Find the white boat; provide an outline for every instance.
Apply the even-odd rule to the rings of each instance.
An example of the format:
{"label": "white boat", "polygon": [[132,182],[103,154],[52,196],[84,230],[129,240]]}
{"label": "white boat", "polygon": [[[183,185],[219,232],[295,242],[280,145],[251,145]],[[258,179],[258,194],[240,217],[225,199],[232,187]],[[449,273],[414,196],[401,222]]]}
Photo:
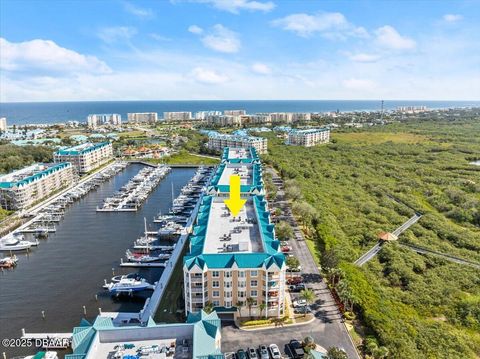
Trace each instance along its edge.
{"label": "white boat", "polygon": [[139,249],[154,250],[169,251],[173,251],[175,247],[175,243],[172,245],[154,245],[150,243],[146,244],[141,244],[137,242],[135,242],[134,247],[134,249]]}
{"label": "white boat", "polygon": [[38,240],[35,242],[26,241],[19,238],[24,238],[22,237],[17,238],[12,236],[12,237],[5,240],[0,245],[0,251],[17,251],[26,250],[32,247],[33,246],[37,246],[38,244]]}
{"label": "white boat", "polygon": [[168,259],[170,258],[170,254],[160,254],[156,256],[153,256],[149,254],[139,253],[133,252],[133,254],[130,250],[126,250],[126,255],[127,259],[131,262],[141,263],[145,263],[158,261]]}
{"label": "white boat", "polygon": [[57,352],[53,351],[44,352],[42,351],[34,355],[23,357],[23,359],[58,359],[58,357]]}
{"label": "white boat", "polygon": [[115,276],[111,278],[111,282],[116,283],[120,282],[123,279],[134,279],[141,280],[142,278],[140,275],[140,274],[133,272],[135,273],[130,273],[125,275],[121,275]]}
{"label": "white boat", "polygon": [[149,283],[144,279],[137,280],[136,278],[122,278],[119,282],[113,283],[105,283],[104,288],[108,290],[111,294],[130,293],[137,292],[147,290],[152,290],[156,287]]}
{"label": "white boat", "polygon": [[15,255],[11,257],[0,258],[0,268],[10,268],[16,266],[18,259]]}

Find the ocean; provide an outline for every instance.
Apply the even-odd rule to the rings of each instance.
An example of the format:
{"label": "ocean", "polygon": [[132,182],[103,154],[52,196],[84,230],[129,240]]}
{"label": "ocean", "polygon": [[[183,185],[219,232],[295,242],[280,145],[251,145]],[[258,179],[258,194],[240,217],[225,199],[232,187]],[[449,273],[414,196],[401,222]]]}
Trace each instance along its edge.
{"label": "ocean", "polygon": [[[242,109],[250,113],[273,112],[311,112],[346,111],[363,111],[380,110],[382,101],[364,100],[285,100],[232,101],[227,101],[99,101],[77,102],[47,102],[25,103],[0,103],[0,117],[6,117],[9,125],[15,125],[46,123],[59,123],[74,120],[84,122],[89,114],[100,113],[120,113],[123,120],[126,120],[128,112],[159,112],[159,117],[163,117],[163,112],[167,111],[191,111],[189,112],[216,110],[221,111],[231,109]],[[384,102],[384,109],[389,110],[394,109],[398,106],[425,106],[433,108],[471,107],[480,106],[480,101],[409,101],[393,100]]]}

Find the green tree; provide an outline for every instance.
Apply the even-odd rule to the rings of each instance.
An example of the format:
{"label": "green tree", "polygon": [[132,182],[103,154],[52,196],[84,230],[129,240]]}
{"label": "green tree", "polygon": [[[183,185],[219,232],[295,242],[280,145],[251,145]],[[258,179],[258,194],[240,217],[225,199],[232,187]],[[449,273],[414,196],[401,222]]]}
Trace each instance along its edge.
{"label": "green tree", "polygon": [[287,267],[291,269],[296,268],[298,268],[300,266],[300,262],[298,258],[296,257],[287,257],[286,262]]}
{"label": "green tree", "polygon": [[277,237],[281,240],[287,240],[293,237],[294,232],[292,226],[288,223],[284,221],[282,221],[275,225],[275,233]]}
{"label": "green tree", "polygon": [[[305,300],[308,305],[312,304],[315,300],[316,299],[314,291],[311,289],[305,289],[300,292],[300,298],[304,300]],[[306,316],[306,312],[304,312],[304,316]]]}
{"label": "green tree", "polygon": [[242,316],[241,311],[241,310],[244,306],[245,305],[243,301],[238,301],[236,304],[237,309],[240,317]]}
{"label": "green tree", "polygon": [[246,299],[247,306],[249,311],[249,315],[251,319],[252,317],[252,313],[251,315],[252,308],[255,302],[254,298],[248,297]]}
{"label": "green tree", "polygon": [[[259,309],[260,317],[262,317],[262,314],[265,309],[266,311],[267,305],[265,302],[263,302],[259,304]],[[267,312],[266,315],[267,317]]]}
{"label": "green tree", "polygon": [[205,304],[204,308],[203,309],[205,313],[209,314],[213,312],[214,310],[214,306],[212,302],[208,301]]}
{"label": "green tree", "polygon": [[348,357],[346,353],[341,349],[337,347],[330,347],[327,351],[327,358],[330,359],[348,359]]}

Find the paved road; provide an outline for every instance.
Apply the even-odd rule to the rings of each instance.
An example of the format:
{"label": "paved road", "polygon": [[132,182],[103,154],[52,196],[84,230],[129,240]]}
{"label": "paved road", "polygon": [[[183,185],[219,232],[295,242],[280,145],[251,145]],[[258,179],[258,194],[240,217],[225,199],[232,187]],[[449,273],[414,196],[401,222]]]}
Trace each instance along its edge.
{"label": "paved road", "polygon": [[[250,346],[257,347],[261,344],[267,344],[276,343],[284,352],[284,345],[292,339],[300,340],[309,335],[313,337],[316,343],[327,349],[333,346],[344,348],[350,359],[359,357],[349,336],[333,298],[325,283],[322,279],[318,268],[313,259],[305,242],[301,231],[292,217],[288,216],[288,221],[294,226],[295,240],[289,240],[295,255],[300,261],[302,268],[302,275],[308,287],[314,290],[317,300],[311,307],[316,319],[311,323],[300,326],[251,331],[242,331],[232,325],[225,325],[222,331],[222,351],[226,352],[233,351]],[[277,200],[274,205],[269,205],[275,208],[277,201],[279,206],[287,209],[287,213],[292,214],[286,205],[280,179],[273,170],[267,169],[272,174],[274,183],[278,185]]]}

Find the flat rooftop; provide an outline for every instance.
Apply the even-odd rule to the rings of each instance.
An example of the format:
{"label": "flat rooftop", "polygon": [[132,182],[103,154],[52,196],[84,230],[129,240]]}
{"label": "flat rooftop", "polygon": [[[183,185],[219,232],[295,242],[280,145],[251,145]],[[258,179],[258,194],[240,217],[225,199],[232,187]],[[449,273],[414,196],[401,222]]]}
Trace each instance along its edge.
{"label": "flat rooftop", "polygon": [[235,148],[231,147],[232,148],[228,148],[228,159],[246,159],[251,158],[251,156],[250,149],[239,148]]}
{"label": "flat rooftop", "polygon": [[233,253],[256,253],[264,251],[255,209],[252,199],[248,199],[245,205],[242,209],[237,217],[232,217],[223,201],[226,198],[220,198],[216,197],[213,200],[210,210],[205,241],[203,251],[204,254]]}
{"label": "flat rooftop", "polygon": [[253,185],[253,169],[251,164],[244,164],[238,163],[240,164],[229,164],[225,167],[219,180],[217,185],[225,185],[230,186],[230,176],[235,175],[240,175],[240,185]]}

